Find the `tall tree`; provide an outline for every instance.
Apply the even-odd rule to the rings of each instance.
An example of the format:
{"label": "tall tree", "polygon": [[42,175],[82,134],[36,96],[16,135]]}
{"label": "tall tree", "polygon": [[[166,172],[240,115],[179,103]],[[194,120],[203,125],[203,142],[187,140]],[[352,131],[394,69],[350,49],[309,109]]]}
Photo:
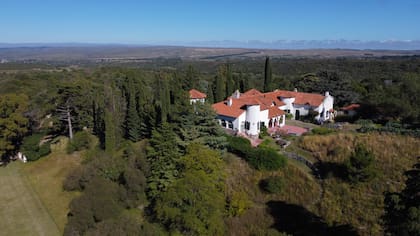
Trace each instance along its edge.
{"label": "tall tree", "polygon": [[272,70],[270,60],[269,56],[268,58],[267,56],[265,62],[264,79],[264,92],[270,92],[272,89]]}
{"label": "tall tree", "polygon": [[152,131],[152,135],[150,141],[149,140],[150,145],[147,150],[147,158],[150,164],[150,175],[148,178],[148,195],[151,199],[155,199],[162,191],[165,191],[174,182],[178,175],[178,168],[180,153],[176,135],[171,125],[167,123],[163,123],[160,127]]}
{"label": "tall tree", "polygon": [[24,115],[28,108],[28,96],[21,94],[20,95],[14,94],[8,94],[4,95],[0,95],[0,158],[3,158],[4,156],[9,154],[16,149],[23,136],[28,130],[29,121]]}
{"label": "tall tree", "polygon": [[213,149],[220,150],[224,150],[227,143],[226,139],[220,126],[215,120],[216,115],[214,111],[208,104],[203,104],[197,103],[192,106],[186,106],[187,110],[180,115],[180,120],[177,121],[179,124],[177,132],[182,141],[182,144],[185,148],[189,143],[194,142],[207,146]]}
{"label": "tall tree", "polygon": [[215,79],[215,87],[214,96],[215,102],[219,102],[225,99],[226,97],[226,67],[224,66],[220,66],[218,70],[218,73]]}
{"label": "tall tree", "polygon": [[[405,189],[399,193],[387,193],[385,197],[385,211],[386,213],[384,217],[385,221],[385,226],[386,232],[392,235],[420,235],[420,162],[418,162],[413,169],[404,173],[407,177]],[[420,161],[419,157],[417,161]]]}
{"label": "tall tree", "polygon": [[225,176],[224,169],[224,164],[218,153],[212,150],[198,144],[191,144],[188,148],[187,153],[181,160],[181,177],[165,192],[160,197],[155,207],[157,218],[173,230],[185,235],[224,235],[224,230],[223,217],[225,204],[224,197],[224,180]]}
{"label": "tall tree", "polygon": [[127,78],[126,85],[127,95],[126,93],[127,99],[127,106],[126,127],[126,136],[129,140],[134,141],[138,141],[141,137],[141,123],[142,123],[140,119],[138,109],[137,111],[138,106],[137,103],[135,86],[132,78]]}
{"label": "tall tree", "polygon": [[232,65],[229,63],[228,62],[225,66],[226,74],[225,73],[226,81],[226,92],[225,97],[227,97],[231,96],[233,92],[238,88],[236,86],[235,88],[235,83],[232,72]]}

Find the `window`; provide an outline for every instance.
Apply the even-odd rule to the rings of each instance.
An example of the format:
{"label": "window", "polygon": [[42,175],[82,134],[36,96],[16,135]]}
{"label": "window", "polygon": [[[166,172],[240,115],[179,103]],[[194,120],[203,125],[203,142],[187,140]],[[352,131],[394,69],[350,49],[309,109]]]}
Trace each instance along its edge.
{"label": "window", "polygon": [[221,125],[224,127],[226,127],[226,121],[224,120],[222,120]]}
{"label": "window", "polygon": [[229,121],[228,124],[228,128],[233,129],[233,125],[232,121]]}
{"label": "window", "polygon": [[248,130],[250,129],[250,122],[246,121],[245,124],[245,129]]}

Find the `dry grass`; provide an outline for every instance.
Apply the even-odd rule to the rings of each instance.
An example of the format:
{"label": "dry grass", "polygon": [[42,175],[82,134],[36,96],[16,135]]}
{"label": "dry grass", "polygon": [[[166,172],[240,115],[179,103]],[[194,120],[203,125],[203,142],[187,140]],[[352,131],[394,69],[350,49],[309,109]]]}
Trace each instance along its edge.
{"label": "dry grass", "polygon": [[69,202],[78,194],[74,192],[67,192],[63,190],[62,183],[69,172],[81,164],[81,159],[80,154],[74,153],[76,154],[69,155],[65,153],[66,142],[64,138],[57,144],[52,147],[53,152],[49,155],[35,162],[28,163],[24,165],[22,170],[32,187],[55,222],[61,233],[64,231],[64,227],[67,221],[67,217]]}
{"label": "dry grass", "polygon": [[[250,208],[241,215],[234,217],[229,217],[226,221],[229,235],[264,235],[274,222],[273,218],[268,211],[266,203],[270,201],[284,201],[288,203],[300,205],[310,208],[315,200],[319,197],[320,191],[320,185],[306,172],[301,170],[293,163],[289,161],[286,167],[279,171],[257,171],[249,167],[247,163],[239,158],[231,154],[228,154],[227,181],[227,191],[228,195],[237,192],[245,192],[250,202]],[[260,181],[270,176],[281,176],[285,181],[284,190],[278,194],[268,194],[263,192],[259,187]]]}
{"label": "dry grass", "polygon": [[383,213],[383,193],[387,191],[400,191],[404,186],[405,179],[403,172],[411,168],[420,154],[420,140],[412,137],[386,134],[371,133],[367,134],[341,133],[322,136],[307,136],[303,137],[300,143],[301,147],[313,153],[318,158],[323,161],[341,164],[348,158],[355,146],[360,143],[364,144],[367,148],[373,152],[376,158],[375,165],[379,175],[375,179],[368,183],[363,183],[355,185],[351,185],[346,182],[336,178],[329,178],[325,180],[325,184],[326,192],[317,210],[319,215],[323,217],[330,224],[337,222],[343,224],[349,224],[357,228],[360,234],[365,235],[377,235],[383,233],[381,225],[381,216]]}

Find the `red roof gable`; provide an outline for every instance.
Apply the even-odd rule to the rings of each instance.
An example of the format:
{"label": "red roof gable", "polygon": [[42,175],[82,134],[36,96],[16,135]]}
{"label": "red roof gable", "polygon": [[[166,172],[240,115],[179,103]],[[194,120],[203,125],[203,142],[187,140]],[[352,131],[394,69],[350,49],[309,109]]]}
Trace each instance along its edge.
{"label": "red roof gable", "polygon": [[233,103],[232,106],[228,106],[226,102],[223,101],[212,105],[212,107],[216,112],[219,116],[220,115],[237,118],[238,117],[244,112],[244,110],[240,108],[245,104],[241,103]]}
{"label": "red roof gable", "polygon": [[189,92],[191,100],[192,99],[199,99],[206,98],[207,96],[206,94],[199,91],[195,89],[191,89]]}
{"label": "red roof gable", "polygon": [[360,105],[358,104],[351,104],[345,107],[342,107],[341,110],[345,111],[354,110],[360,107]]}
{"label": "red roof gable", "polygon": [[284,114],[285,114],[285,112],[281,110],[277,107],[273,106],[274,107],[271,107],[268,109],[269,113],[268,118],[271,118],[280,116]]}
{"label": "red roof gable", "polygon": [[[323,101],[325,97],[323,95],[317,94],[306,93],[281,90],[277,90],[272,92],[262,93],[255,89],[251,89],[244,93],[240,94],[239,98],[235,98],[235,95],[228,98],[228,100],[217,103],[212,105],[213,109],[215,109],[217,114],[236,118],[240,116],[244,111],[244,106],[251,105],[260,105],[260,110],[268,110],[269,114],[269,118],[279,116],[285,114],[281,109],[277,108],[286,104],[281,101],[281,97],[286,98],[295,98],[294,104],[304,105],[308,104],[312,106],[319,106]],[[232,102],[231,106],[228,106],[229,99],[232,99]]]}
{"label": "red roof gable", "polygon": [[310,93],[298,92],[282,90],[277,90],[272,92],[266,93],[267,94],[271,94],[271,96],[275,96],[287,98],[295,98],[294,104],[303,105],[310,104],[308,105],[314,106],[318,106],[322,103],[325,98],[326,97],[320,94]]}

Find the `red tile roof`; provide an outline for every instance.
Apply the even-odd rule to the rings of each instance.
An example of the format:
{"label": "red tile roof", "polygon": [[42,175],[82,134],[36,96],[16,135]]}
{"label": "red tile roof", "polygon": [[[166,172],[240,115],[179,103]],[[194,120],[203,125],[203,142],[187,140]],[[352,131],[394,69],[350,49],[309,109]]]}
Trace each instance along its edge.
{"label": "red tile roof", "polygon": [[[212,105],[213,109],[215,109],[217,114],[226,116],[231,117],[239,117],[245,110],[244,106],[251,105],[260,105],[260,110],[269,110],[269,118],[286,114],[281,110],[277,108],[280,106],[286,105],[281,101],[281,97],[295,97],[295,104],[303,105],[308,104],[312,106],[319,106],[325,98],[323,95],[317,94],[294,92],[282,90],[278,90],[271,92],[266,93],[262,93],[256,89],[252,89],[241,94],[239,98],[230,97],[225,101],[217,103]],[[228,100],[232,99],[232,105],[228,107]]]}
{"label": "red tile roof", "polygon": [[195,89],[191,89],[189,92],[191,100],[192,99],[199,99],[206,98],[207,96],[206,94],[199,91]]}
{"label": "red tile roof", "polygon": [[215,112],[219,115],[220,115],[237,118],[238,117],[244,112],[246,111],[240,108],[242,104],[236,103],[235,102],[231,105],[233,106],[228,106],[226,102],[222,101],[223,102],[216,103],[212,105],[212,108],[217,111]]}
{"label": "red tile roof", "polygon": [[278,108],[279,107],[274,106],[272,107],[271,107],[268,109],[269,113],[268,118],[271,118],[280,116],[286,113]]}
{"label": "red tile roof", "polygon": [[251,89],[241,94],[241,98],[242,96],[246,97],[259,95],[263,95],[263,93],[262,93],[256,89]]}
{"label": "red tile roof", "polygon": [[269,95],[274,96],[286,98],[295,98],[294,104],[303,105],[309,104],[309,105],[318,107],[323,101],[325,97],[326,96],[324,96],[320,94],[310,93],[298,92],[282,90],[275,90],[275,91],[267,93],[265,94],[271,94]]}
{"label": "red tile roof", "polygon": [[358,104],[351,104],[345,107],[341,107],[343,108],[339,109],[345,111],[354,110],[360,107],[360,105]]}

